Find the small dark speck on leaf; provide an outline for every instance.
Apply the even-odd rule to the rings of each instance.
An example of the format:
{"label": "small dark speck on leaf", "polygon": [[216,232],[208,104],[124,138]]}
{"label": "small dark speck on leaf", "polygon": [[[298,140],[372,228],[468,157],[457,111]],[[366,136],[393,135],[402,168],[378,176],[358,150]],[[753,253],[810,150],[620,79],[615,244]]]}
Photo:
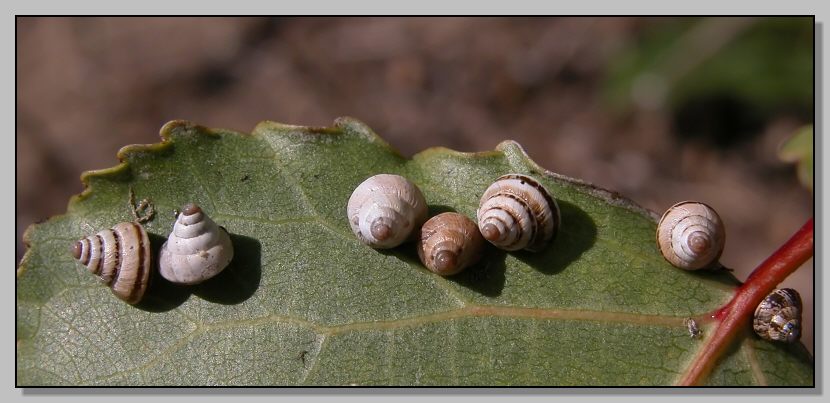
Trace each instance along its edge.
{"label": "small dark speck on leaf", "polygon": [[241,179],[242,182],[244,182],[250,179],[250,176],[246,174],[247,175],[244,175]]}

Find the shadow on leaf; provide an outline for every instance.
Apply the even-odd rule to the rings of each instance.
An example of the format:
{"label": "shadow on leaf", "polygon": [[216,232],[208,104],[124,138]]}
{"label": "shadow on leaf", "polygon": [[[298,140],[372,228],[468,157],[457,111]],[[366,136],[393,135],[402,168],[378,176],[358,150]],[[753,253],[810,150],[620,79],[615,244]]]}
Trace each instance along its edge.
{"label": "shadow on leaf", "polygon": [[[505,280],[505,252],[488,246],[479,262],[457,274],[445,277],[447,280],[487,296],[493,297],[501,294]],[[387,256],[393,256],[402,261],[429,271],[421,262],[417,252],[416,242],[407,242],[397,247],[390,249],[379,249],[378,252]]]}
{"label": "shadow on leaf", "polygon": [[687,275],[713,281],[731,287],[737,287],[742,284],[732,273],[730,269],[721,269],[709,270],[703,269],[701,270],[683,270]]}
{"label": "shadow on leaf", "polygon": [[581,209],[575,205],[565,201],[557,200],[560,209],[561,217],[560,229],[555,239],[542,250],[538,252],[519,251],[511,252],[518,259],[542,273],[551,275],[559,272],[566,268],[594,245],[597,237],[597,227],[593,220]]}
{"label": "shadow on leaf", "polygon": [[179,306],[188,298],[191,293],[191,287],[174,284],[162,277],[158,270],[158,252],[167,238],[152,233],[148,233],[148,237],[150,241],[152,254],[154,260],[149,284],[142,300],[135,307],[150,312],[165,312],[173,309]]}
{"label": "shadow on leaf", "polygon": [[377,252],[386,256],[392,256],[406,263],[421,267],[423,266],[418,256],[416,248],[417,242],[409,240],[396,247],[388,249],[376,249]]}
{"label": "shadow on leaf", "polygon": [[221,273],[199,285],[193,286],[193,294],[211,302],[229,305],[242,303],[253,295],[259,287],[262,273],[261,262],[261,244],[258,240],[246,236],[230,234],[234,249],[234,256],[228,267],[224,269]]}
{"label": "shadow on leaf", "polygon": [[[251,297],[258,287],[261,279],[261,243],[255,239],[245,236],[231,234],[231,240],[234,246],[234,257],[228,266],[219,274],[199,285],[189,285],[175,284],[162,277],[157,270],[159,261],[155,260],[150,282],[142,300],[136,307],[149,312],[165,312],[176,308],[186,301],[190,295],[194,294],[208,301],[228,305],[241,303]],[[158,253],[166,238],[153,234],[148,234],[155,257]]]}
{"label": "shadow on leaf", "polygon": [[[789,355],[800,361],[814,363],[815,359],[813,355],[805,346],[802,341],[790,344],[785,342],[781,348]],[[757,342],[761,342],[760,338]]]}
{"label": "shadow on leaf", "polygon": [[[430,218],[443,213],[448,212],[457,212],[456,209],[446,205],[430,204],[428,207],[428,217]],[[471,218],[474,219],[474,217]]]}
{"label": "shadow on leaf", "polygon": [[455,275],[448,277],[448,280],[452,281],[464,287],[488,297],[496,297],[501,295],[505,282],[505,275],[506,267],[505,262],[506,252],[488,244],[486,245],[484,254],[479,262],[474,265]]}

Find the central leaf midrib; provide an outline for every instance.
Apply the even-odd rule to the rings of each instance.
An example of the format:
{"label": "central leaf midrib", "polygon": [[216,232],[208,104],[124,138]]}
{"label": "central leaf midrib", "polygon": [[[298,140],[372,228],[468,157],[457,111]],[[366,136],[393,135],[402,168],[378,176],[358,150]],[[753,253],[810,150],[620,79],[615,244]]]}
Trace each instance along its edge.
{"label": "central leaf midrib", "polygon": [[217,330],[225,330],[273,324],[289,324],[309,329],[321,337],[317,353],[313,355],[311,366],[303,372],[306,380],[314,370],[319,357],[325,349],[326,343],[331,337],[353,332],[361,332],[381,330],[393,330],[467,318],[518,318],[536,320],[558,320],[567,321],[580,320],[604,323],[619,323],[639,325],[671,327],[683,327],[684,317],[675,316],[635,314],[580,310],[562,310],[546,308],[521,308],[471,304],[461,308],[436,313],[386,321],[359,322],[347,324],[326,326],[310,321],[290,316],[272,314],[258,318],[233,321],[226,321],[211,323],[193,323],[197,326],[192,330],[184,334],[162,351],[141,365],[87,381],[91,383],[105,380],[153,367],[161,358],[169,356],[195,337]]}

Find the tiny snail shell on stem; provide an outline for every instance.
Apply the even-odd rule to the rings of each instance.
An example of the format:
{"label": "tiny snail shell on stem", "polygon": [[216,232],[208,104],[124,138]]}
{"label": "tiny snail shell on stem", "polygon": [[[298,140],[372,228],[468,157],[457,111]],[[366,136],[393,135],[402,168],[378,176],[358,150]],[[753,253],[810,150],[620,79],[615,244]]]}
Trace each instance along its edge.
{"label": "tiny snail shell on stem", "polygon": [[136,304],[141,300],[148,285],[152,264],[150,245],[148,235],[142,226],[134,222],[124,222],[75,242],[70,249],[72,256],[88,268],[90,272],[97,276],[101,282],[109,286],[114,295],[130,304]]}
{"label": "tiny snail shell on stem", "polygon": [[500,177],[486,189],[481,198],[477,216],[479,228],[484,238],[499,248],[510,251],[523,249],[536,252],[542,249],[556,236],[561,222],[559,207],[548,191],[536,180],[528,176],[519,174],[508,174]]}
{"label": "tiny snail shell on stem", "polygon": [[353,192],[347,204],[347,216],[352,230],[362,242],[374,248],[382,249],[393,248],[410,239],[414,232],[427,218],[427,207],[425,199],[421,191],[411,182],[402,176],[387,174],[380,174],[371,177],[362,182]]}
{"label": "tiny snail shell on stem", "polygon": [[793,289],[786,288],[775,290],[765,297],[755,310],[753,321],[753,330],[761,337],[767,340],[793,343],[800,339],[802,302],[798,292]]}
{"label": "tiny snail shell on stem", "polygon": [[725,229],[722,221],[714,209],[703,203],[691,201],[686,201],[675,204],[664,213],[657,226],[657,242],[662,254],[666,260],[676,267],[686,270],[695,270],[714,267],[723,250],[725,242]]}
{"label": "tiny snail shell on stem", "polygon": [[233,257],[233,246],[227,232],[207,216],[198,205],[192,203],[183,207],[174,225],[173,230],[161,249],[159,263],[160,274],[172,283],[189,284],[195,284],[200,283],[217,275],[229,264]]}
{"label": "tiny snail shell on stem", "polygon": [[444,276],[455,274],[476,263],[481,257],[484,246],[484,240],[474,222],[462,214],[447,212],[431,218],[421,228],[417,249],[420,260],[429,270]]}

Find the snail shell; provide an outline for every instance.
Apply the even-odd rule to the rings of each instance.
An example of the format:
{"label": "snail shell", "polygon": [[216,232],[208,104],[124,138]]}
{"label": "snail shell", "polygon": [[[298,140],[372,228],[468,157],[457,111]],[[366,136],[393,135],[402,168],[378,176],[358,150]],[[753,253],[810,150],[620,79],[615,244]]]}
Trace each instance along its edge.
{"label": "snail shell", "polygon": [[692,318],[686,318],[683,323],[687,326],[687,330],[691,338],[696,339],[700,339],[702,336],[702,332],[698,326],[697,322]]}
{"label": "snail shell", "polygon": [[185,284],[197,284],[215,276],[223,270],[233,258],[233,247],[228,233],[207,216],[198,205],[192,203],[183,207],[174,225],[173,230],[161,249],[159,263],[160,274],[170,282]]}
{"label": "snail shell", "polygon": [[560,212],[557,204],[548,191],[536,180],[528,176],[519,174],[508,174],[500,177],[486,189],[481,199],[477,215],[479,228],[484,238],[499,248],[510,251],[525,249],[529,251],[539,251],[556,236],[561,221]]}
{"label": "snail shell", "polygon": [[687,270],[696,270],[712,266],[718,259],[723,251],[725,240],[725,229],[722,221],[714,209],[704,203],[689,201],[684,201],[674,205],[664,213],[657,227],[657,241],[664,258],[676,267]]}
{"label": "snail shell", "polygon": [[800,339],[800,333],[802,302],[800,296],[796,290],[788,288],[773,290],[758,306],[754,314],[753,329],[758,335],[767,340],[793,343]]}
{"label": "snail shell", "polygon": [[147,287],[152,264],[150,244],[147,233],[141,225],[133,222],[125,222],[77,241],[71,246],[70,250],[73,256],[88,268],[90,272],[97,276],[101,282],[109,286],[114,294],[119,298],[131,304],[135,304],[141,300]]}
{"label": "snail shell", "polygon": [[417,247],[420,260],[429,270],[444,276],[455,274],[478,261],[482,254],[484,246],[484,240],[474,222],[462,214],[447,212],[431,218],[422,226]]}
{"label": "snail shell", "polygon": [[401,244],[412,236],[415,228],[419,227],[427,218],[427,206],[423,194],[415,185],[402,176],[387,174],[381,174],[370,177],[363,182],[353,191],[347,205],[347,214],[351,228],[361,241],[374,248],[383,249],[392,248]]}

